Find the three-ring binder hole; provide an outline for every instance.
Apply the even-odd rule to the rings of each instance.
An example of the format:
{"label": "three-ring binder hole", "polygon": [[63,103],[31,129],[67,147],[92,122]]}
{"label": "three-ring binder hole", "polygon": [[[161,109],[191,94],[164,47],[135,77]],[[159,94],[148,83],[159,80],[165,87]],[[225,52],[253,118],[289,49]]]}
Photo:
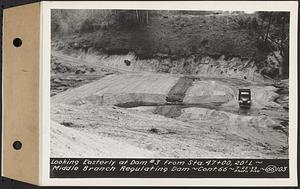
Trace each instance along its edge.
{"label": "three-ring binder hole", "polygon": [[13,144],[13,148],[16,150],[20,150],[22,147],[22,143],[19,141],[15,141]]}
{"label": "three-ring binder hole", "polygon": [[16,47],[20,47],[22,44],[22,40],[19,38],[15,38],[13,41],[13,45]]}

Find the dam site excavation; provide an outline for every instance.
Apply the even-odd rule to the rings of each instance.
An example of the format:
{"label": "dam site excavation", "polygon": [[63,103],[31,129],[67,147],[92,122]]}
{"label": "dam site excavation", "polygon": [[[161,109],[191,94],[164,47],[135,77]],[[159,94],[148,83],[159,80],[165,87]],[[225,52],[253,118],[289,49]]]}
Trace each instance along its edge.
{"label": "dam site excavation", "polygon": [[[51,132],[51,157],[78,158],[84,157],[163,158],[241,158],[288,159],[289,101],[288,23],[289,15],[277,13],[270,16],[267,12],[209,11],[99,10],[58,10],[51,11]],[[269,23],[269,18],[274,20]]]}

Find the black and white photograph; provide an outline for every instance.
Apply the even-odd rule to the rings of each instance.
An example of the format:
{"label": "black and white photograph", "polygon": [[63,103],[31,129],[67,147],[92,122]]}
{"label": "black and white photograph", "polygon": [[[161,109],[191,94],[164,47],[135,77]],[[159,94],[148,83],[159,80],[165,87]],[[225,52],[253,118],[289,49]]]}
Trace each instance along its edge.
{"label": "black and white photograph", "polygon": [[88,157],[131,158],[239,158],[288,159],[289,121],[289,24],[290,16],[289,12],[256,11],[232,11],[146,10],[52,9],[51,14],[51,157],[76,158]]}

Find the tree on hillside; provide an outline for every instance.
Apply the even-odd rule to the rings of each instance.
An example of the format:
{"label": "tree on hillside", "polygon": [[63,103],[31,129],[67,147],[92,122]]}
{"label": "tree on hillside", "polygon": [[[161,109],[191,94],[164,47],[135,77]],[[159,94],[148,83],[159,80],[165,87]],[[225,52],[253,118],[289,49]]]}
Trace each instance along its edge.
{"label": "tree on hillside", "polygon": [[268,37],[269,36],[269,32],[272,21],[272,12],[270,12],[269,16],[268,14],[269,20],[266,32],[264,42],[266,45]]}
{"label": "tree on hillside", "polygon": [[[277,60],[280,64],[279,69],[279,78],[280,78],[284,77],[282,76],[288,74],[289,52],[289,34],[288,36],[289,29],[289,13],[287,12],[258,12],[258,16],[262,21],[261,25],[262,35],[262,39],[264,39],[264,48],[267,49],[272,52],[273,55]],[[281,59],[275,55],[274,51],[279,51],[281,56],[282,56],[283,60],[278,60]],[[267,20],[266,26],[265,24],[265,20]]]}
{"label": "tree on hillside", "polygon": [[121,26],[125,28],[132,28],[134,27],[147,25],[149,24],[150,16],[150,11],[148,10],[116,10],[115,12],[116,20],[119,24]]}
{"label": "tree on hillside", "polygon": [[95,31],[101,28],[105,30],[106,29],[112,25],[113,25],[112,21],[113,16],[113,11],[111,10],[70,10],[60,9],[56,9],[51,11],[51,30],[52,35],[68,35],[78,33],[90,32]]}

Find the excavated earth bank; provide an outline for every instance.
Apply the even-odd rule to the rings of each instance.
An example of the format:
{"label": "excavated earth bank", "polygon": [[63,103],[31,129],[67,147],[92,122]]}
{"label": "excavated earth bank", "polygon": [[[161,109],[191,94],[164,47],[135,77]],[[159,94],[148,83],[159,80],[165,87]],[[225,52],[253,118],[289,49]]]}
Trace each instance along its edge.
{"label": "excavated earth bank", "polygon": [[[89,154],[94,157],[133,157],[189,157],[200,158],[219,157],[230,158],[234,157],[245,158],[287,158],[288,150],[288,126],[284,120],[288,120],[288,111],[280,104],[273,101],[278,98],[277,88],[243,80],[198,77],[189,78],[181,75],[149,73],[119,73],[108,75],[100,79],[76,88],[66,90],[51,97],[51,148],[61,150],[52,150],[51,155],[57,157],[66,157],[66,154],[72,154],[72,157],[83,157]],[[252,92],[253,106],[249,111],[243,112],[239,110],[237,102],[237,90],[243,87],[250,88]],[[108,145],[116,149],[121,149],[125,147],[131,149],[128,153],[121,151],[111,151]],[[90,140],[94,141],[94,147],[89,147]]]}

